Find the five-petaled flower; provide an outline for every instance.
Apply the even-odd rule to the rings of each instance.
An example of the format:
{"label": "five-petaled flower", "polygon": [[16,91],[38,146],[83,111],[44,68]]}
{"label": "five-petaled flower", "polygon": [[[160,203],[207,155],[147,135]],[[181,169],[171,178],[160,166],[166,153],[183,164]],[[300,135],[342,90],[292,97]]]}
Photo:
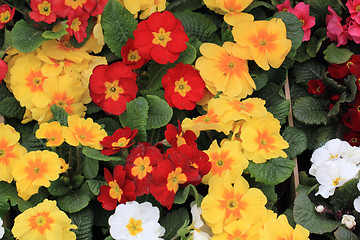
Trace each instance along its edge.
{"label": "five-petaled flower", "polygon": [[30,5],[32,10],[29,14],[30,18],[34,20],[35,22],[39,22],[43,21],[49,24],[50,24],[56,21],[57,16],[54,11],[53,13],[51,0],[31,0]]}
{"label": "five-petaled flower", "polygon": [[116,153],[120,151],[125,148],[127,148],[133,145],[134,143],[132,141],[136,135],[138,131],[137,129],[132,130],[128,127],[124,127],[123,129],[119,129],[115,131],[113,135],[104,137],[104,139],[100,142],[104,148],[102,149],[101,153],[108,156]]}
{"label": "five-petaled flower", "polygon": [[0,29],[4,28],[5,24],[12,20],[13,17],[15,13],[15,8],[11,9],[7,4],[4,4],[0,6]]}

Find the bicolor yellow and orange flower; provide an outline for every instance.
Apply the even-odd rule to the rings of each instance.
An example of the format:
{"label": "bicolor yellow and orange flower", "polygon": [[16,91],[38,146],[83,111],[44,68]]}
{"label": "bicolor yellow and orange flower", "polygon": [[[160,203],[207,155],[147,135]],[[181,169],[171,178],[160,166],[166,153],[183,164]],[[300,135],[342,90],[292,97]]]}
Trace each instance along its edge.
{"label": "bicolor yellow and orange flower", "polygon": [[57,180],[61,171],[61,160],[55,152],[52,152],[45,150],[41,151],[32,151],[27,153],[22,157],[13,163],[13,168],[12,172],[16,185],[19,196],[25,200],[27,200],[34,194],[38,192],[39,187],[43,186],[48,187],[50,186],[50,181]]}
{"label": "bicolor yellow and orange flower", "polygon": [[220,179],[211,179],[209,183],[209,190],[208,195],[205,196],[202,202],[201,207],[203,211],[202,215],[206,223],[210,226],[213,233],[215,234],[219,234],[223,232],[225,226],[234,221],[240,219],[244,219],[251,224],[253,224],[262,218],[266,213],[265,205],[267,201],[266,196],[259,189],[253,188],[249,188],[248,182],[242,177],[237,178],[234,182],[230,180],[230,176],[228,174]]}
{"label": "bicolor yellow and orange flower", "polygon": [[281,127],[279,120],[273,117],[273,116],[270,112],[266,117],[260,118],[253,118],[249,121],[243,124],[241,131],[240,137],[242,141],[242,145],[244,149],[244,153],[246,157],[256,163],[262,163],[269,159],[278,157],[282,157],[286,158],[287,156],[283,149],[289,148],[289,145],[282,137],[279,132]]}
{"label": "bicolor yellow and orange flower", "polygon": [[86,118],[88,119],[81,118],[77,115],[73,115],[68,117],[68,127],[63,127],[63,133],[65,140],[69,145],[76,146],[82,145],[83,146],[87,146],[100,150],[104,147],[99,143],[107,134],[105,130],[100,128],[102,127],[90,118]]}
{"label": "bicolor yellow and orange flower", "polygon": [[269,21],[259,21],[238,23],[233,29],[232,32],[234,39],[238,46],[234,48],[234,54],[236,54],[244,59],[253,60],[257,63],[258,66],[265,70],[269,70],[270,66],[274,68],[279,68],[290,50],[292,45],[291,40],[286,38],[286,28],[284,22],[280,19],[274,18]]}
{"label": "bicolor yellow and orange flower", "polygon": [[200,46],[200,51],[203,56],[197,59],[195,66],[199,71],[201,76],[205,82],[208,89],[212,94],[216,95],[218,91],[221,91],[223,95],[239,98],[244,98],[252,93],[256,86],[249,73],[247,62],[245,59],[234,53],[233,48],[237,44],[230,42],[225,42],[222,47],[212,43],[205,43]]}
{"label": "bicolor yellow and orange flower", "polygon": [[47,141],[46,145],[49,147],[55,147],[59,146],[64,142],[64,138],[62,132],[62,127],[59,122],[55,121],[54,122],[41,124],[38,130],[36,131],[35,136],[39,139],[47,139]]}
{"label": "bicolor yellow and orange flower", "polygon": [[26,153],[26,149],[19,144],[20,135],[13,127],[9,125],[5,125],[4,123],[0,123],[0,180],[5,181],[9,183],[13,180],[12,170],[13,162],[15,162],[20,158]]}
{"label": "bicolor yellow and orange flower", "polygon": [[56,202],[46,199],[41,203],[40,203],[34,207],[26,210],[22,213],[18,215],[15,219],[14,225],[12,229],[12,232],[15,238],[21,240],[35,239],[40,240],[56,239],[63,240],[75,240],[76,236],[72,229],[77,229],[76,225],[71,224],[71,219],[62,211],[56,206]]}
{"label": "bicolor yellow and orange flower", "polygon": [[248,167],[248,161],[245,157],[242,151],[241,144],[239,141],[224,141],[220,148],[215,139],[210,146],[209,149],[204,151],[209,157],[209,161],[210,161],[212,165],[211,169],[209,173],[203,177],[202,182],[208,184],[210,179],[215,178],[221,178],[226,174],[230,174],[230,180],[235,181],[242,174],[244,169]]}
{"label": "bicolor yellow and orange flower", "polygon": [[240,219],[232,222],[224,226],[224,230],[222,233],[214,235],[211,239],[214,240],[237,239],[246,240],[259,240],[259,238],[258,234],[259,228],[254,225],[252,225],[247,221],[244,219]]}

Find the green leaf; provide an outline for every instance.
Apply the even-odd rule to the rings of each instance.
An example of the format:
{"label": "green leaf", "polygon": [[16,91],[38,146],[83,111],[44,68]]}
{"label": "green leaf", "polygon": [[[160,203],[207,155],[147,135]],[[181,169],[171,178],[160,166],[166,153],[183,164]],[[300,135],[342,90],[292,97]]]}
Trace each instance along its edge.
{"label": "green leaf", "polygon": [[84,183],[81,187],[81,188],[66,195],[62,196],[57,199],[58,207],[62,210],[66,212],[73,213],[77,212],[85,208],[89,203],[93,195],[90,191],[88,185],[89,184]]}
{"label": "green leaf", "polygon": [[359,240],[359,237],[355,235],[352,231],[348,230],[346,227],[342,226],[340,226],[334,233],[336,240]]}
{"label": "green leaf", "polygon": [[244,12],[249,12],[254,9],[260,6],[263,6],[269,9],[270,10],[274,10],[274,6],[269,3],[262,1],[255,1],[257,0],[253,1],[245,10],[244,8]]}
{"label": "green leaf", "polygon": [[354,75],[348,75],[344,80],[344,82],[347,88],[346,95],[345,103],[346,102],[350,102],[354,101],[357,91],[358,91],[357,88],[356,82],[358,81],[357,77]]}
{"label": "green leaf", "polygon": [[179,189],[176,193],[174,201],[174,204],[184,204],[188,198],[189,194],[194,197],[196,202],[200,205],[202,200],[202,198],[199,194],[195,186],[194,186],[190,184],[184,188],[179,188]]}
{"label": "green leaf", "polygon": [[292,160],[279,157],[280,158],[274,158],[269,160],[264,163],[260,163],[258,164],[251,161],[250,160],[248,168],[251,177],[255,178],[256,181],[269,185],[276,185],[284,181],[291,176],[293,169],[295,166],[295,162]]}
{"label": "green leaf", "polygon": [[68,126],[68,118],[69,114],[66,112],[64,108],[60,107],[55,104],[54,103],[51,107],[51,111],[53,114],[53,120],[57,121],[63,126]]}
{"label": "green leaf", "polygon": [[85,105],[87,109],[86,112],[87,115],[93,114],[101,111],[102,109],[97,105],[93,102],[90,103],[86,105]]}
{"label": "green leaf", "polygon": [[319,51],[323,41],[326,39],[327,39],[326,31],[327,31],[325,27],[321,27],[323,28],[318,28],[314,33],[308,42],[306,46],[306,51],[309,56],[314,57],[315,57],[318,52]]}
{"label": "green leaf", "polygon": [[168,104],[166,101],[156,96],[152,95],[147,95],[146,97],[147,103],[148,101],[149,109],[147,123],[146,129],[148,130],[155,129],[162,127],[169,123],[171,119],[173,114],[173,110]]}
{"label": "green leaf", "polygon": [[92,230],[94,219],[94,214],[91,208],[89,207],[88,207],[80,211],[69,215],[70,219],[72,220],[72,224],[74,224],[78,227],[74,231],[76,235],[76,239],[79,240],[92,240],[93,238]]}
{"label": "green leaf", "polygon": [[86,157],[97,160],[102,161],[110,161],[125,162],[125,160],[123,157],[117,156],[108,156],[103,154],[102,155],[100,150],[97,150],[90,147],[85,147],[87,146],[83,147],[82,152]]}
{"label": "green leaf", "polygon": [[302,28],[302,25],[300,21],[294,14],[287,12],[278,12],[274,14],[274,18],[280,18],[285,23],[286,29],[287,38],[291,40],[292,44],[291,49],[295,54],[296,49],[298,49],[302,43],[304,32]]}
{"label": "green leaf", "polygon": [[340,210],[342,211],[353,208],[353,200],[359,196],[359,191],[357,187],[357,183],[360,181],[358,179],[354,178],[345,183],[344,185],[338,188],[337,187],[334,194],[330,199],[330,203],[332,204],[335,211],[336,212]]}
{"label": "green leaf", "polygon": [[293,127],[287,126],[282,134],[283,138],[289,143],[289,148],[284,150],[287,155],[291,159],[299,155],[304,151],[306,150],[307,146],[307,138],[304,132],[301,130]]}
{"label": "green leaf", "polygon": [[88,185],[90,191],[96,196],[100,194],[100,188],[101,186],[106,184],[106,182],[105,181],[97,180],[86,180],[86,182]]}
{"label": "green leaf", "polygon": [[208,18],[203,14],[202,13],[194,12],[191,11],[187,9],[184,11],[180,12],[176,12],[175,11],[174,16],[181,21],[188,36],[193,36],[199,39],[200,41],[205,42],[211,42],[212,37],[213,33],[217,30],[217,26]]}
{"label": "green leaf", "polygon": [[323,51],[324,55],[324,59],[330,63],[337,64],[341,64],[347,62],[353,54],[354,53],[345,48],[339,48],[333,43],[327,47],[326,50]]}
{"label": "green leaf", "polygon": [[264,87],[267,84],[268,80],[268,76],[267,71],[265,71],[260,68],[256,68],[255,70],[251,71],[251,76],[255,83],[256,87],[256,91],[258,91]]}
{"label": "green leaf", "polygon": [[61,29],[57,32],[50,31],[46,31],[42,33],[42,37],[46,38],[47,39],[60,39],[60,38],[68,33],[66,29],[68,27],[64,22],[63,25]]}
{"label": "green leaf", "polygon": [[128,103],[126,105],[126,111],[118,117],[123,127],[127,126],[131,128],[132,129],[138,129],[138,133],[136,137],[139,141],[146,141],[147,136],[146,131],[148,116],[149,105],[146,99],[142,97],[139,97]]}
{"label": "green leaf", "polygon": [[25,108],[20,106],[20,103],[13,97],[4,97],[0,102],[0,115],[2,115],[7,118],[15,118],[22,119],[25,112]]}
{"label": "green leaf", "polygon": [[339,0],[304,0],[304,3],[310,5],[310,15],[316,18],[316,23],[320,24],[325,22],[325,18],[327,14],[329,14],[328,10],[328,6],[331,6],[334,11],[340,16],[342,11],[341,6],[338,1]]}
{"label": "green leaf", "polygon": [[[229,25],[225,22],[223,22],[221,30],[221,44],[222,42],[221,46],[224,42],[229,41],[234,42],[234,40],[233,36],[231,32],[231,26]],[[199,46],[200,47],[201,43]]]}
{"label": "green leaf", "polygon": [[0,188],[1,196],[4,197],[8,198],[10,200],[10,204],[13,206],[17,205],[20,211],[22,212],[29,208],[34,207],[34,203],[33,205],[30,201],[25,201],[21,198],[19,197],[15,186],[6,182],[2,181],[0,181]]}
{"label": "green leaf", "polygon": [[293,65],[292,72],[296,83],[302,83],[307,84],[308,80],[315,79],[321,79],[327,69],[327,67],[323,64],[318,61],[312,60],[310,60],[303,63],[297,63]]}
{"label": "green leaf", "polygon": [[4,43],[1,49],[1,50],[5,51],[8,47],[10,47],[12,43],[11,42],[11,34],[13,32],[6,29],[5,30],[5,36],[4,36],[5,38]]}
{"label": "green leaf", "polygon": [[263,192],[267,199],[266,208],[268,209],[272,209],[278,198],[278,197],[275,191],[275,186],[273,185],[267,185],[262,183],[256,182],[253,187],[260,189]]}
{"label": "green leaf", "polygon": [[341,92],[345,91],[346,89],[346,87],[344,85],[340,84],[335,80],[332,78],[327,75],[329,74],[324,74],[324,75],[323,79],[324,83],[328,84],[330,87],[335,89],[336,91]]}
{"label": "green leaf", "polygon": [[138,23],[136,19],[134,19],[133,15],[117,0],[109,0],[104,8],[101,20],[102,27],[104,31],[104,38],[105,42],[112,52],[119,57],[121,57],[121,50],[122,46],[126,44],[127,40],[133,36],[133,32],[136,28]]}
{"label": "green leaf", "polygon": [[114,132],[120,128],[121,128],[120,124],[118,120],[110,117],[106,117],[108,118],[101,118],[96,121],[99,124],[104,126],[103,128],[105,129],[108,134],[108,135],[112,135]]}
{"label": "green leaf", "polygon": [[302,97],[296,101],[293,107],[293,113],[296,119],[304,123],[309,124],[326,124],[328,120],[327,115],[327,111],[326,109],[328,105],[328,101],[321,99],[310,97]]}
{"label": "green leaf", "polygon": [[84,176],[80,175],[75,175],[74,177],[73,175],[70,181],[71,187],[74,189],[78,189],[83,183],[85,179]]}
{"label": "green leaf", "polygon": [[97,176],[99,168],[99,164],[98,160],[92,158],[86,157],[85,156],[83,169],[84,171],[84,177],[87,179],[93,179]]}
{"label": "green leaf", "polygon": [[301,171],[300,173],[299,171],[299,178],[300,184],[304,185],[305,186],[313,186],[317,184],[318,183],[316,179],[317,178],[312,177],[309,177],[307,173],[305,171]]}
{"label": "green leaf", "polygon": [[[336,135],[336,131],[333,130],[337,128],[337,126],[333,125],[328,125],[317,129],[316,134],[316,143],[315,148],[318,148],[325,144],[328,141],[337,137]],[[314,136],[314,132],[312,132],[311,135],[312,139]]]}
{"label": "green leaf", "polygon": [[41,46],[41,45],[45,40],[46,39],[42,37],[42,31],[40,31],[29,25],[24,19],[17,21],[12,30],[11,38],[12,42],[12,46],[19,51],[25,53],[29,53],[34,51]]}
{"label": "green leaf", "polygon": [[294,58],[297,62],[304,62],[310,59],[311,58],[308,53],[307,54],[306,47],[307,47],[306,42],[303,42],[300,47],[296,50],[296,54]]}
{"label": "green leaf", "polygon": [[166,8],[166,10],[173,12],[176,11],[182,11],[187,9],[190,10],[194,10],[202,7],[204,3],[203,2],[202,0],[172,0]]}
{"label": "green leaf", "polygon": [[331,232],[337,228],[340,224],[340,222],[327,219],[325,216],[318,214],[315,210],[315,204],[312,203],[309,198],[305,193],[300,193],[295,199],[293,212],[296,223],[309,230],[311,233],[322,234],[329,232]]}
{"label": "green leaf", "polygon": [[273,114],[275,118],[279,120],[281,125],[285,123],[286,123],[288,115],[289,115],[290,105],[290,101],[288,100],[283,100],[282,102],[276,105],[268,107],[268,111],[272,113]]}
{"label": "green leaf", "polygon": [[50,187],[48,189],[49,193],[53,196],[62,196],[66,194],[70,191],[69,186],[66,186],[64,182],[64,181],[59,178],[58,180],[52,181]]}
{"label": "green leaf", "polygon": [[166,229],[165,233],[163,237],[165,239],[172,239],[176,234],[178,229],[183,226],[184,222],[189,219],[189,215],[187,210],[183,207],[178,209],[177,209],[167,213],[166,216],[160,219],[160,225],[164,227]]}

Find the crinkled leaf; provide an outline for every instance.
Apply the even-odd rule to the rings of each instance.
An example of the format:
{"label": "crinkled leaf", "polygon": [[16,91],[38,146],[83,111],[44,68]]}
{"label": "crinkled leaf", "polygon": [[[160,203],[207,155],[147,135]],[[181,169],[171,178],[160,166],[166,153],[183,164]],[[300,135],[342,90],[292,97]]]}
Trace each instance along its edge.
{"label": "crinkled leaf", "polygon": [[[328,141],[332,139],[336,138],[336,131],[333,130],[337,128],[337,126],[333,125],[328,125],[320,128],[317,128],[316,135],[316,143],[315,148],[318,148],[325,144]],[[312,132],[311,136],[313,139],[314,135],[314,132]]]}
{"label": "crinkled leaf", "polygon": [[310,231],[311,233],[322,234],[333,231],[340,225],[340,221],[334,221],[326,218],[325,216],[321,215],[315,211],[315,204],[312,203],[309,198],[305,193],[300,193],[295,199],[293,212],[296,223],[302,226]]}
{"label": "crinkled leaf", "polygon": [[89,189],[88,184],[84,183],[81,188],[74,191],[66,195],[62,196],[57,199],[58,207],[62,210],[66,212],[73,213],[78,212],[86,207],[89,203],[93,195]]}
{"label": "crinkled leaf", "polygon": [[135,30],[138,23],[136,19],[134,19],[133,15],[124,7],[122,5],[118,0],[109,0],[104,8],[101,20],[102,27],[104,31],[104,38],[105,42],[112,52],[121,58],[121,50],[122,46],[126,44],[127,40],[133,36],[133,31]]}
{"label": "crinkled leaf", "polygon": [[187,9],[190,10],[194,10],[202,7],[204,3],[203,2],[202,0],[172,0],[171,2],[170,0],[168,7],[167,5],[166,10],[168,10],[172,12],[177,11],[182,11]]}
{"label": "crinkled leaf", "polygon": [[100,194],[100,188],[101,186],[106,184],[106,182],[105,181],[97,180],[86,180],[86,182],[88,185],[90,191],[96,196]]}
{"label": "crinkled leaf", "polygon": [[255,83],[256,87],[256,91],[258,91],[263,88],[267,84],[268,80],[268,76],[267,72],[259,68],[254,69],[256,70],[251,71],[251,76]]}
{"label": "crinkled leaf", "polygon": [[117,130],[121,127],[119,121],[114,119],[115,118],[106,117],[108,118],[101,118],[96,121],[99,124],[104,126],[103,128],[105,129],[109,136],[110,135],[111,135]]}
{"label": "crinkled leaf", "polygon": [[84,177],[87,179],[93,179],[97,176],[99,168],[99,161],[95,159],[87,157],[85,157],[83,165]]}
{"label": "crinkled leaf", "polygon": [[324,59],[330,63],[337,64],[341,64],[347,62],[353,54],[354,53],[345,48],[339,48],[333,43],[327,47],[326,50],[323,51],[324,55]]}
{"label": "crinkled leaf", "polygon": [[358,91],[357,88],[356,82],[358,81],[357,77],[354,75],[348,75],[344,80],[344,82],[347,88],[346,95],[345,103],[346,102],[350,102],[354,101],[357,91]]}
{"label": "crinkled leaf", "polygon": [[282,135],[285,141],[286,140],[289,144],[289,148],[288,148],[284,150],[290,159],[291,159],[299,155],[304,151],[306,150],[307,146],[307,138],[304,132],[301,130],[293,127],[287,126],[283,132]]}
{"label": "crinkled leaf", "polygon": [[151,90],[144,89],[146,90],[142,90],[141,89],[140,94],[145,97],[148,95],[153,95],[158,97],[162,99],[164,99],[164,89],[153,90],[149,89]]}
{"label": "crinkled leaf", "polygon": [[221,43],[223,43],[227,41],[229,41],[234,42],[234,40],[233,36],[231,32],[231,26],[229,25],[225,22],[223,22],[221,29]]}
{"label": "crinkled leaf", "polygon": [[69,186],[66,186],[64,182],[64,181],[59,178],[58,180],[52,181],[50,187],[48,189],[49,193],[53,196],[62,196],[66,194],[70,191]]}
{"label": "crinkled leaf", "polygon": [[179,188],[179,189],[176,193],[174,201],[174,204],[184,204],[188,198],[189,194],[194,197],[197,204],[200,205],[203,197],[199,194],[195,186],[193,186],[191,184],[184,188]]}
{"label": "crinkled leaf", "polygon": [[342,11],[341,6],[338,1],[339,0],[304,0],[304,3],[310,5],[310,15],[316,18],[316,23],[318,24],[325,23],[325,18],[327,14],[329,14],[328,10],[328,6],[331,6],[334,11],[340,16]]}
{"label": "crinkled leaf", "polygon": [[146,129],[148,130],[155,129],[162,127],[169,123],[171,119],[173,114],[173,110],[168,104],[166,101],[156,96],[152,95],[147,95],[146,98],[147,101],[149,106],[149,110],[148,114],[147,125]]}
{"label": "crinkled leaf", "polygon": [[76,189],[80,187],[83,183],[85,179],[84,176],[80,175],[74,175],[76,176],[72,176],[70,180],[71,187],[74,189]]}
{"label": "crinkled leaf", "polygon": [[327,74],[325,74],[323,78],[324,83],[328,84],[330,87],[335,89],[336,91],[341,92],[345,90],[347,88],[344,85],[340,84],[335,80],[332,78]]}
{"label": "crinkled leaf", "polygon": [[42,33],[42,37],[46,38],[47,39],[60,39],[60,38],[68,33],[66,29],[68,27],[64,22],[62,27],[59,31],[55,32],[51,31],[46,31]]}
{"label": "crinkled leaf", "polygon": [[307,44],[306,45],[306,52],[309,56],[314,57],[315,57],[319,50],[321,46],[323,41],[327,38],[326,32],[326,28],[324,27],[317,29],[311,37]]}
{"label": "crinkled leaf", "polygon": [[340,210],[343,211],[354,208],[353,207],[353,203],[354,199],[358,197],[360,195],[357,187],[357,183],[360,181],[358,179],[354,178],[345,183],[344,185],[338,188],[336,188],[334,195],[330,197],[330,202],[333,206],[335,212]]}
{"label": "crinkled leaf", "polygon": [[74,224],[78,227],[74,231],[76,235],[76,239],[79,240],[89,240],[93,239],[92,229],[94,220],[94,214],[91,208],[89,207],[88,207],[78,212],[71,214],[69,214],[70,219],[72,220],[72,224]]}
{"label": "crinkled leaf", "polygon": [[160,219],[160,225],[164,227],[166,229],[165,233],[163,237],[165,239],[172,239],[176,234],[178,229],[182,226],[183,226],[184,222],[189,219],[189,215],[187,209],[182,207],[182,208],[177,209],[167,213],[166,216]]}
{"label": "crinkled leaf", "polygon": [[275,105],[268,107],[268,111],[272,113],[273,114],[275,118],[279,120],[281,125],[285,123],[286,123],[288,115],[289,115],[290,105],[290,101],[288,100],[283,100],[283,101],[276,105]]}
{"label": "crinkled leaf", "polygon": [[310,59],[311,57],[307,52],[306,48],[307,48],[306,42],[303,42],[300,47],[296,50],[296,54],[294,58],[297,62],[304,62]]}
{"label": "crinkled leaf", "polygon": [[303,63],[295,63],[292,69],[292,72],[295,79],[296,83],[307,83],[308,80],[314,79],[318,79],[322,78],[323,75],[327,69],[327,67],[323,64],[318,61],[312,60],[310,60]]}
{"label": "crinkled leaf", "polygon": [[275,158],[268,160],[264,163],[255,163],[251,161],[249,163],[248,169],[250,173],[251,177],[255,178],[256,181],[269,185],[276,185],[284,181],[291,176],[292,171],[295,166],[295,162],[292,160],[279,157],[280,158]]}
{"label": "crinkled leaf", "polygon": [[146,141],[147,136],[146,131],[148,116],[149,105],[146,99],[142,97],[139,97],[128,103],[126,105],[126,111],[122,114],[119,117],[120,122],[124,128],[126,125],[132,129],[138,129],[138,133],[136,137],[136,139],[142,141]]}
{"label": "crinkled leaf", "polygon": [[22,119],[25,112],[25,108],[20,106],[20,103],[13,97],[4,97],[0,102],[0,115],[2,115],[7,118],[15,118]]}
{"label": "crinkled leaf", "polygon": [[82,152],[86,157],[101,161],[112,161],[121,162],[125,162],[125,160],[123,157],[117,156],[109,156],[102,154],[101,155],[101,151],[88,147],[84,146],[86,147],[83,147]]}
{"label": "crinkled leaf", "polygon": [[335,235],[336,240],[359,240],[359,237],[351,231],[347,229],[347,228],[343,226],[339,226],[337,230],[334,233],[334,237]]}
{"label": "crinkled leaf", "polygon": [[34,51],[41,46],[41,45],[45,40],[45,39],[42,35],[43,32],[38,30],[32,26],[28,24],[24,19],[17,21],[12,30],[11,38],[12,42],[12,46],[19,51],[25,53],[29,53]]}
{"label": "crinkled leaf", "polygon": [[255,8],[262,6],[265,7],[270,10],[274,10],[274,6],[269,3],[262,1],[255,1],[257,0],[253,1],[245,10],[244,8],[244,12],[249,12]]}
{"label": "crinkled leaf", "polygon": [[302,97],[296,101],[293,107],[293,113],[296,119],[304,123],[309,124],[326,124],[328,120],[327,115],[327,111],[328,101],[322,99],[310,97]]}
{"label": "crinkled leaf", "polygon": [[22,212],[29,208],[34,207],[34,205],[29,201],[25,201],[21,198],[19,197],[15,186],[6,182],[2,181],[0,181],[0,190],[2,197],[5,197],[9,199],[12,206],[18,205],[19,210]]}
{"label": "crinkled leaf", "polygon": [[57,121],[63,126],[68,126],[68,118],[69,114],[66,112],[64,108],[60,107],[55,104],[54,103],[51,107],[51,110],[53,114],[53,120]]}
{"label": "crinkled leaf", "polygon": [[317,178],[311,177],[309,177],[307,173],[304,171],[300,171],[299,174],[299,178],[300,184],[307,186],[313,186],[317,184],[318,183],[316,179]]}
{"label": "crinkled leaf", "polygon": [[93,114],[101,111],[102,109],[97,105],[93,102],[90,103],[86,105],[85,105],[87,109],[86,112],[87,115]]}
{"label": "crinkled leaf", "polygon": [[10,204],[8,202],[8,197],[4,196],[0,196],[0,214],[1,214],[10,210]]}

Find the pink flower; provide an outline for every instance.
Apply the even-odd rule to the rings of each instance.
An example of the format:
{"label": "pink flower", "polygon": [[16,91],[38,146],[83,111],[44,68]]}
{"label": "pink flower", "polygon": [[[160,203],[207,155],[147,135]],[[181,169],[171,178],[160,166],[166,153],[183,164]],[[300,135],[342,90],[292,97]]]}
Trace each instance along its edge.
{"label": "pink flower", "polygon": [[349,12],[350,14],[352,19],[355,20],[359,25],[360,23],[360,0],[348,0],[346,4],[347,8],[348,6]]}
{"label": "pink flower", "polygon": [[335,41],[339,43],[337,45],[338,47],[341,45],[345,45],[350,38],[350,36],[347,30],[347,25],[342,26],[341,24],[341,20],[342,20],[331,7],[332,6],[328,6],[328,10],[330,14],[331,15],[327,15],[325,21],[326,21],[327,29],[327,35],[331,41]]}
{"label": "pink flower", "polygon": [[354,21],[349,25],[348,29],[348,33],[351,37],[354,42],[358,44],[360,43],[360,25],[355,21]]}
{"label": "pink flower", "polygon": [[286,12],[290,10],[291,9],[292,9],[291,7],[290,0],[286,0],[281,4],[279,4],[275,7],[277,7],[278,11],[282,11]]}
{"label": "pink flower", "polygon": [[308,41],[310,38],[311,33],[311,29],[315,24],[315,17],[309,15],[310,4],[304,4],[303,2],[299,2],[295,7],[294,9],[288,9],[288,12],[292,13],[297,16],[297,17],[300,21],[302,23],[302,27],[304,31],[303,41]]}

